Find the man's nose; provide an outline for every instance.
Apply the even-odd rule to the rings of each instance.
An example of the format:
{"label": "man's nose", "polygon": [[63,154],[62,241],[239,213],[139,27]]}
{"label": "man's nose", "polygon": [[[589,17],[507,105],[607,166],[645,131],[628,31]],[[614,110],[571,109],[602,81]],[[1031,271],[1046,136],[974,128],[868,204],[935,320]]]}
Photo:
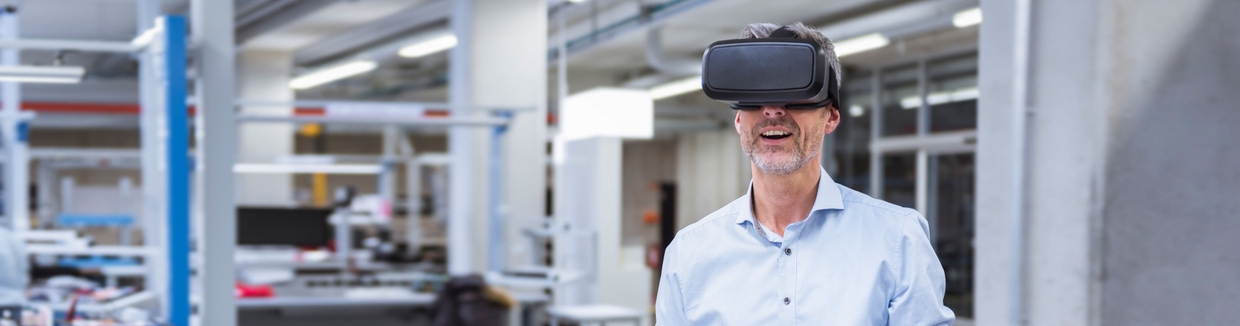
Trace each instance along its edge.
{"label": "man's nose", "polygon": [[761,107],[763,115],[768,118],[780,118],[786,114],[786,110],[783,106],[769,105],[765,105]]}

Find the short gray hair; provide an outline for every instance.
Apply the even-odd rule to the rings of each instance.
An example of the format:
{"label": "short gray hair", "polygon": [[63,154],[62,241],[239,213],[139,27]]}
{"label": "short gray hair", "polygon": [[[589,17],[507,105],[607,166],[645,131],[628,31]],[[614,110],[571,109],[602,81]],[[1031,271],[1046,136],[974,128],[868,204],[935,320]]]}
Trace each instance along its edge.
{"label": "short gray hair", "polygon": [[[828,64],[834,69],[835,73],[836,84],[842,88],[842,69],[834,50],[834,45],[831,39],[821,34],[819,30],[815,28],[807,26],[800,22],[796,22],[783,27],[797,35],[797,38],[816,41],[826,53]],[[767,37],[782,26],[769,23],[754,23],[749,25],[741,31],[741,39],[762,38]],[[838,110],[838,103],[834,103]]]}

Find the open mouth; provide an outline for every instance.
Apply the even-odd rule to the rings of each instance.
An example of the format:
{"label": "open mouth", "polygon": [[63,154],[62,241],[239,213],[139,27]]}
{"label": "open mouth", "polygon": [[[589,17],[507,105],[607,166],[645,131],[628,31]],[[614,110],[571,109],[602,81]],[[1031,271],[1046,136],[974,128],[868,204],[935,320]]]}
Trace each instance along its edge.
{"label": "open mouth", "polygon": [[789,131],[774,130],[770,130],[760,134],[761,137],[767,139],[771,139],[775,140],[787,138],[792,135]]}

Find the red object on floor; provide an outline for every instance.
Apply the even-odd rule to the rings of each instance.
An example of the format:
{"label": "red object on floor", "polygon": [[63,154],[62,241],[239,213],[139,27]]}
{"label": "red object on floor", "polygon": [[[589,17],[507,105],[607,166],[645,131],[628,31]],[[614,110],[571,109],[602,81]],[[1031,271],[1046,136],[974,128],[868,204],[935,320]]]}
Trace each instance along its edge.
{"label": "red object on floor", "polygon": [[238,298],[266,298],[273,297],[274,293],[272,287],[268,285],[249,285],[237,283],[235,293]]}

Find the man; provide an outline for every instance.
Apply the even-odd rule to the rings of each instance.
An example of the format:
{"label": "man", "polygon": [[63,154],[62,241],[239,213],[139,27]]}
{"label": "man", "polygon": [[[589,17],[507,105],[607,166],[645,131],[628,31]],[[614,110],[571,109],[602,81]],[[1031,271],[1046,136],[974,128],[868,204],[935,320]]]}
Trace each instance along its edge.
{"label": "man", "polygon": [[[819,165],[822,138],[836,128],[840,121],[836,94],[831,96],[828,104],[811,109],[796,103],[770,103],[770,96],[760,104],[733,103],[738,110],[734,123],[741,140],[742,148],[751,161],[752,182],[747,194],[682,230],[666,250],[656,303],[656,320],[661,325],[951,325],[955,314],[943,305],[944,273],[928,239],[928,222],[916,211],[878,200],[835,183]],[[840,71],[831,41],[815,30],[798,23],[782,27],[771,24],[750,24],[743,32],[743,39],[777,37],[813,40],[826,65],[816,64],[838,90]],[[704,68],[704,83],[725,73],[714,71],[709,51]],[[721,69],[734,70],[746,62],[732,62]],[[709,84],[703,87],[716,100],[725,96],[713,94]],[[744,56],[721,57],[720,61]]]}

